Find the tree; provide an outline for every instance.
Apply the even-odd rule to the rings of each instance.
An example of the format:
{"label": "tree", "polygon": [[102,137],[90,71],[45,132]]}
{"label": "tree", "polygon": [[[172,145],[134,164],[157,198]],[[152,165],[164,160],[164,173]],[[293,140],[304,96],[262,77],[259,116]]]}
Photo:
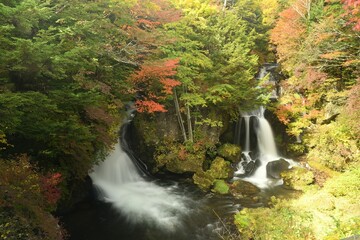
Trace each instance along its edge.
{"label": "tree", "polygon": [[164,62],[150,62],[141,66],[140,70],[137,71],[130,76],[129,80],[135,87],[129,91],[135,92],[139,95],[135,103],[137,111],[150,113],[157,112],[167,112],[164,106],[157,101],[165,100],[167,96],[173,94],[173,88],[181,84],[180,82],[176,80],[171,78],[176,74],[175,68],[177,67],[178,61],[177,59],[171,59]]}

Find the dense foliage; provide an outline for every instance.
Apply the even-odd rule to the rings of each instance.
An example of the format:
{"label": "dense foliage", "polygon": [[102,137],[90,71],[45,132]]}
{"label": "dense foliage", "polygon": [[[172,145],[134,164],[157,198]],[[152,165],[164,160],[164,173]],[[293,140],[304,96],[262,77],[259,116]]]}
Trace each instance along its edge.
{"label": "dense foliage", "polygon": [[[248,209],[236,215],[235,222],[243,237],[264,239],[339,238],[355,234],[359,226],[358,209],[353,200],[358,198],[360,146],[359,134],[360,100],[360,23],[359,0],[292,0],[284,1],[270,0],[218,1],[206,0],[156,1],[78,0],[3,0],[0,5],[0,239],[61,239],[66,235],[51,214],[62,200],[68,199],[74,185],[85,178],[94,164],[102,159],[116,139],[122,113],[128,100],[134,102],[133,106],[138,112],[138,130],[142,132],[145,151],[152,150],[156,169],[164,168],[175,173],[191,173],[195,183],[203,189],[225,194],[243,190],[245,183],[239,181],[229,185],[225,180],[231,175],[230,165],[239,159],[241,151],[237,145],[219,143],[230,122],[239,116],[240,111],[252,109],[260,105],[269,103],[269,88],[255,77],[262,62],[278,60],[284,78],[281,82],[282,94],[278,102],[273,104],[273,109],[280,121],[286,125],[288,134],[302,139],[301,143],[290,144],[291,151],[304,155],[312,172],[302,171],[310,180],[300,186],[305,192],[314,177],[319,188],[312,188],[299,199],[292,201],[274,200],[270,208]],[[304,201],[316,202],[318,192],[331,201],[305,210]],[[350,214],[343,214],[346,205],[354,208]],[[324,220],[317,228],[311,227],[318,219]],[[263,224],[264,215],[268,224]],[[255,195],[259,189],[252,189]],[[280,226],[275,231],[273,225]]]}
{"label": "dense foliage", "polygon": [[[275,45],[277,56],[285,78],[281,83],[283,91],[275,110],[280,121],[287,125],[288,134],[300,137],[303,142],[290,145],[291,150],[303,156],[315,177],[316,187],[301,187],[305,193],[297,199],[289,200],[274,200],[270,208],[247,209],[236,215],[235,222],[244,236],[256,239],[339,239],[359,234],[359,207],[357,201],[359,197],[359,161],[360,157],[359,126],[359,84],[360,58],[358,1],[312,1],[296,0],[294,1],[279,1],[279,14],[270,33],[271,43]],[[304,178],[305,174],[300,174],[299,178]]]}
{"label": "dense foliage", "polygon": [[[156,28],[155,19],[147,20],[151,12],[158,11],[160,22],[169,12],[159,10],[167,6],[133,1],[87,1],[79,0],[73,1],[13,0],[0,2],[0,159],[1,166],[0,189],[1,193],[0,204],[1,211],[0,228],[1,239],[54,239],[61,238],[59,228],[48,212],[54,210],[60,197],[66,199],[78,181],[83,180],[95,162],[100,160],[115,141],[124,103],[132,99],[135,94],[128,91],[131,87],[127,80],[133,70],[139,67],[148,55],[152,54],[156,48],[153,38],[157,36],[155,31],[149,34],[148,28]],[[52,203],[50,209],[45,202]],[[43,226],[49,223],[53,226]]]}

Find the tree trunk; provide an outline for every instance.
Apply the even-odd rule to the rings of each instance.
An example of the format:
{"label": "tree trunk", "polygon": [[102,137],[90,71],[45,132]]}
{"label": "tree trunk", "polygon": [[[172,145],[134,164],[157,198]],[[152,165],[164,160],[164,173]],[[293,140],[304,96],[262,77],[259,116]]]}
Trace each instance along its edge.
{"label": "tree trunk", "polygon": [[187,141],[187,137],[185,129],[184,122],[181,115],[180,110],[179,102],[178,99],[175,87],[173,90],[174,98],[175,108],[177,117],[181,131],[181,132],[183,136],[184,142]]}
{"label": "tree trunk", "polygon": [[228,0],[224,0],[224,2],[222,10],[223,11],[226,9],[227,1]]}
{"label": "tree trunk", "polygon": [[189,141],[193,142],[193,132],[192,128],[191,119],[190,107],[187,105],[186,106],[187,113],[187,117],[188,133],[188,137]]}

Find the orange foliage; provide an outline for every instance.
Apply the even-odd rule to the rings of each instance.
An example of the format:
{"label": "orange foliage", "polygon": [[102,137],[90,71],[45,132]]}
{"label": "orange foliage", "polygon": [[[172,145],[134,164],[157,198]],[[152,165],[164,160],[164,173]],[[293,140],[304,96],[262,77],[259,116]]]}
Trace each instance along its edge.
{"label": "orange foliage", "polygon": [[285,104],[287,105],[280,105],[276,110],[276,114],[278,118],[282,123],[287,124],[289,123],[291,119],[290,119],[292,115],[291,106],[290,104]]}
{"label": "orange foliage", "polygon": [[304,84],[304,88],[311,89],[317,88],[319,86],[325,82],[327,78],[327,74],[324,73],[316,69],[308,67],[306,70],[305,80],[303,84]]}
{"label": "orange foliage", "polygon": [[332,60],[333,59],[337,59],[335,58],[341,57],[347,54],[345,53],[347,52],[335,51],[334,52],[330,52],[325,54],[320,55],[320,58]]}
{"label": "orange foliage", "polygon": [[155,101],[165,99],[167,95],[173,94],[172,93],[173,88],[180,85],[180,81],[170,78],[176,74],[175,69],[179,63],[179,59],[171,59],[164,62],[150,62],[143,65],[140,69],[130,76],[129,81],[134,85],[134,89],[130,91],[135,91],[140,94],[142,99],[139,99],[136,103],[137,110],[140,112],[146,112],[150,113],[157,112],[162,112],[166,111],[163,105]]}
{"label": "orange foliage", "polygon": [[353,25],[353,30],[356,31],[360,31],[360,0],[342,0],[343,5],[344,3],[344,8],[346,12],[346,14],[345,15],[349,17],[348,22],[348,23]]}
{"label": "orange foliage", "polygon": [[136,43],[135,47],[136,46],[141,46],[136,50],[139,50],[136,55],[138,59],[143,60],[148,53],[152,53],[158,50],[158,46],[163,44],[170,40],[158,29],[163,24],[168,23],[179,20],[181,16],[180,11],[171,6],[169,1],[163,0],[155,0],[153,1],[139,1],[132,7],[131,12],[134,19],[136,19],[136,24],[133,26],[125,25],[121,27],[124,30],[133,38]]}
{"label": "orange foliage", "polygon": [[270,40],[273,44],[277,45],[277,53],[280,61],[284,61],[290,58],[297,52],[302,40],[302,37],[305,32],[305,27],[301,21],[301,16],[291,7],[278,14],[280,17],[274,28],[270,34]]}
{"label": "orange foliage", "polygon": [[158,103],[152,100],[137,100],[135,103],[136,108],[138,112],[145,112],[149,113],[160,112],[165,112],[167,111],[164,106],[164,105]]}
{"label": "orange foliage", "polygon": [[167,78],[165,79],[161,79],[160,81],[164,86],[163,85],[164,89],[163,88],[164,93],[168,94],[172,94],[173,93],[172,89],[177,86],[181,85],[181,82],[178,81],[173,79]]}

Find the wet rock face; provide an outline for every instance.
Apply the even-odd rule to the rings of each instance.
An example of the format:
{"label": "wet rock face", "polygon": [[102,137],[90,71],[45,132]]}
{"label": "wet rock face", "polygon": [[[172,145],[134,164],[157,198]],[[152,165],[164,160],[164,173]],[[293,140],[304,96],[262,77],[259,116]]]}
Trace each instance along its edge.
{"label": "wet rock face", "polygon": [[256,160],[253,160],[247,163],[243,163],[246,165],[244,167],[246,176],[251,176],[260,165],[261,164],[259,159],[254,159]]}
{"label": "wet rock face", "polygon": [[281,172],[288,170],[290,165],[287,161],[283,159],[278,159],[280,160],[273,161],[268,163],[266,167],[267,173],[267,177],[277,179],[281,179],[281,175],[280,177]]}

